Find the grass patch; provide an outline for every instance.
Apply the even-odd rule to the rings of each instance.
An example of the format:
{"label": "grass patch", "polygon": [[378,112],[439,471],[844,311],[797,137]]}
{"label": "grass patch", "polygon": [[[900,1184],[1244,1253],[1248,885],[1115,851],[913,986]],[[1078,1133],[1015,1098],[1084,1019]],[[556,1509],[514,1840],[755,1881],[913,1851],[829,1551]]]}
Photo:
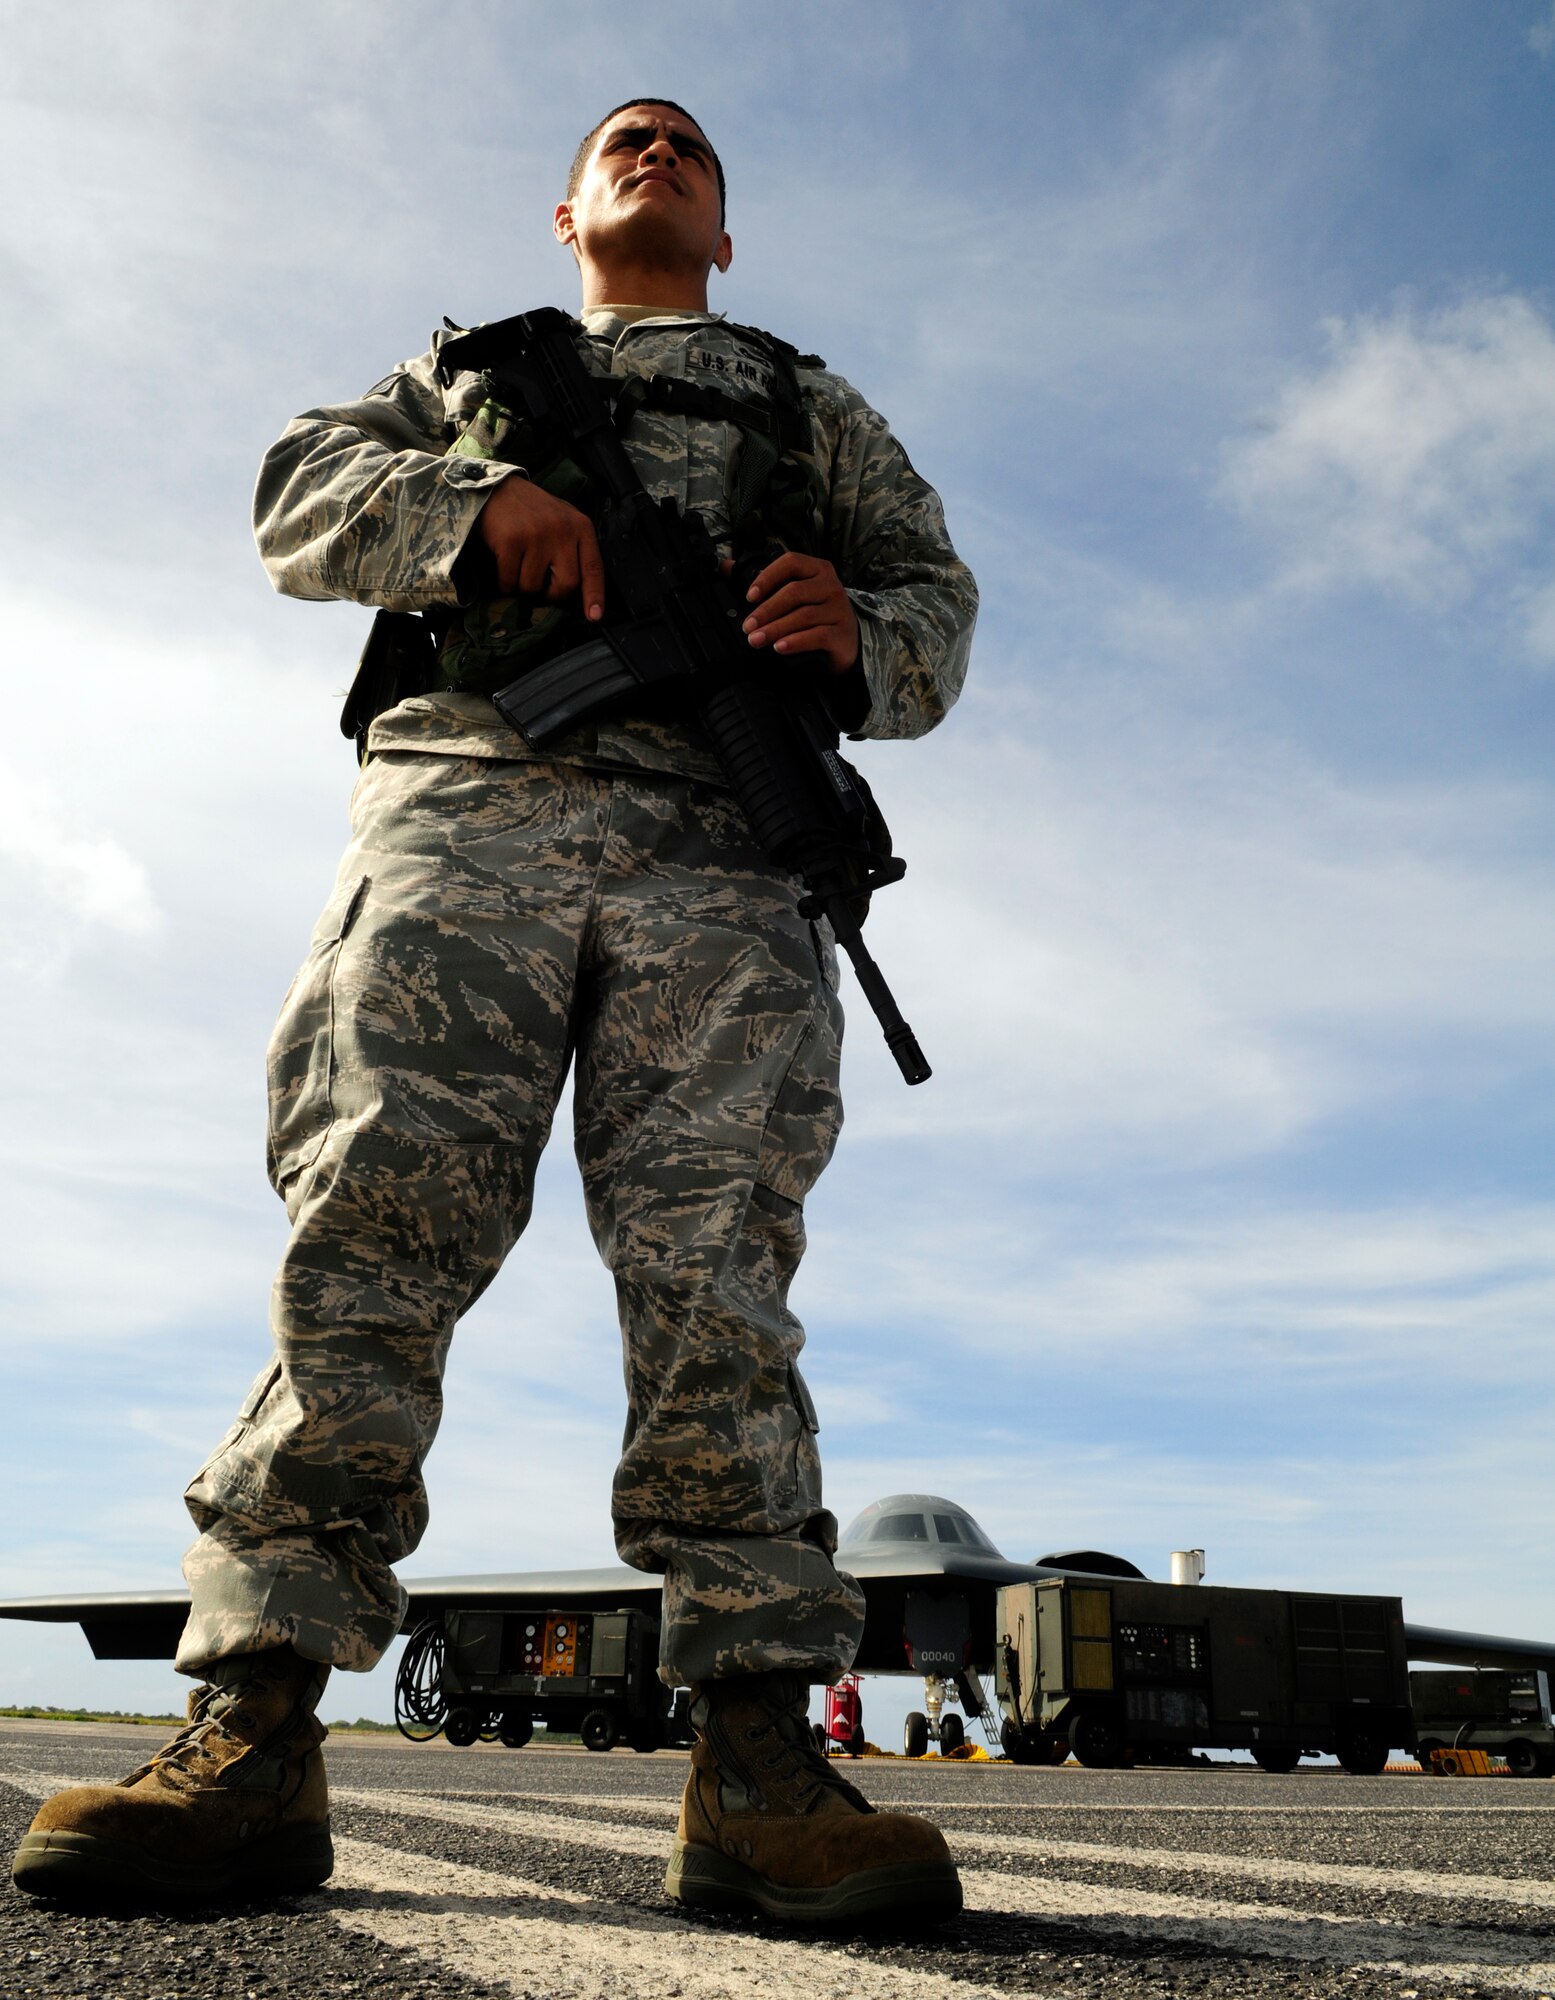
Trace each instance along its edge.
{"label": "grass patch", "polygon": [[35,1705],[31,1706],[0,1707],[0,1718],[100,1723],[109,1722],[156,1726],[183,1723],[187,1718],[181,1713],[149,1714],[119,1711],[92,1711]]}

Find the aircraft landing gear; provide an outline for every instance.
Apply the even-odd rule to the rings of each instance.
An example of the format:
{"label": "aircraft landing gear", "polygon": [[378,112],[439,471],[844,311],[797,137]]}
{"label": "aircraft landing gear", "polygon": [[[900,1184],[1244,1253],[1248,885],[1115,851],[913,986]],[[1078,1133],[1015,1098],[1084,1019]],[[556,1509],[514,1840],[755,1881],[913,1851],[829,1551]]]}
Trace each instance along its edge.
{"label": "aircraft landing gear", "polygon": [[[997,1743],[996,1723],[976,1672],[968,1667],[951,1681],[939,1675],[925,1675],[924,1688],[925,1711],[912,1713],[907,1719],[904,1735],[907,1756],[925,1756],[930,1743],[937,1744],[941,1756],[950,1756],[962,1750],[968,1739],[968,1724],[961,1714],[946,1711],[948,1703],[959,1702],[969,1718],[981,1718],[990,1743]],[[915,1750],[909,1746],[920,1737],[920,1724],[922,1747]]]}

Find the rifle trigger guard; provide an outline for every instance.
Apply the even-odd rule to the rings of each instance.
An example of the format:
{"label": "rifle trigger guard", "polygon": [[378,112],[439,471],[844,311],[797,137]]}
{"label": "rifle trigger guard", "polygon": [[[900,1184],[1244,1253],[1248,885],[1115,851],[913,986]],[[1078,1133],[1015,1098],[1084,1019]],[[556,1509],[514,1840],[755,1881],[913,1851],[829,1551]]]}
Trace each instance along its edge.
{"label": "rifle trigger guard", "polygon": [[[872,866],[858,882],[849,884],[843,893],[848,899],[871,895],[877,890],[902,880],[906,871],[906,861],[899,857],[891,857]],[[811,893],[802,898],[797,907],[798,915],[809,922],[827,914],[826,906],[832,894]]]}

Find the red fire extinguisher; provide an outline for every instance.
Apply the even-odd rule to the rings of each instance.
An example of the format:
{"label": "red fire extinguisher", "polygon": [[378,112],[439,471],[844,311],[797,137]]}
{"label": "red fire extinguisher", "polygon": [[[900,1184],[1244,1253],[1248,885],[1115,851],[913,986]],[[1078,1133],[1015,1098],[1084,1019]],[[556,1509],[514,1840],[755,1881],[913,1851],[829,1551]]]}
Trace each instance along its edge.
{"label": "red fire extinguisher", "polygon": [[861,1756],[865,1747],[862,1713],[861,1684],[858,1675],[846,1674],[837,1684],[827,1687],[825,1701],[825,1733],[828,1744],[835,1744],[852,1756]]}

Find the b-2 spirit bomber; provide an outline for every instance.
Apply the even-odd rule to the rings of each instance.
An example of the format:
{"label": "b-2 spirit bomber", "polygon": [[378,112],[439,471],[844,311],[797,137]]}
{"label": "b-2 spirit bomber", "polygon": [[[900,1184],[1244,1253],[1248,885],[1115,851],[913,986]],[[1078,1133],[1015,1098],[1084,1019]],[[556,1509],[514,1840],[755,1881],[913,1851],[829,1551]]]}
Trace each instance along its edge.
{"label": "b-2 spirit bomber", "polygon": [[[1072,1753],[1088,1764],[1185,1761],[1195,1748],[1248,1749],[1267,1770],[1290,1770],[1302,1753],[1334,1753],[1353,1771],[1379,1770],[1389,1749],[1414,1745],[1406,1671],[1409,1661],[1555,1671],[1555,1644],[1409,1625],[1396,1598],[1153,1582],[1128,1560],[1099,1550],[1067,1550],[1022,1563],[1002,1555],[965,1507],[939,1496],[907,1493],[877,1499],[842,1534],[837,1563],[860,1581],[867,1614],[854,1672],[922,1677],[926,1703],[907,1719],[908,1754],[959,1746],[972,1719],[1017,1762],[1050,1762]],[[661,1586],[658,1578],[617,1564],[591,1569],[403,1579],[409,1598],[395,1708],[407,1734],[524,1744],[537,1724],[578,1733],[593,1750],[624,1741],[644,1751],[687,1739],[684,1709],[655,1674]],[[172,1658],[188,1609],[187,1593],[180,1590],[0,1601],[0,1617],[80,1625],[97,1658]]]}

